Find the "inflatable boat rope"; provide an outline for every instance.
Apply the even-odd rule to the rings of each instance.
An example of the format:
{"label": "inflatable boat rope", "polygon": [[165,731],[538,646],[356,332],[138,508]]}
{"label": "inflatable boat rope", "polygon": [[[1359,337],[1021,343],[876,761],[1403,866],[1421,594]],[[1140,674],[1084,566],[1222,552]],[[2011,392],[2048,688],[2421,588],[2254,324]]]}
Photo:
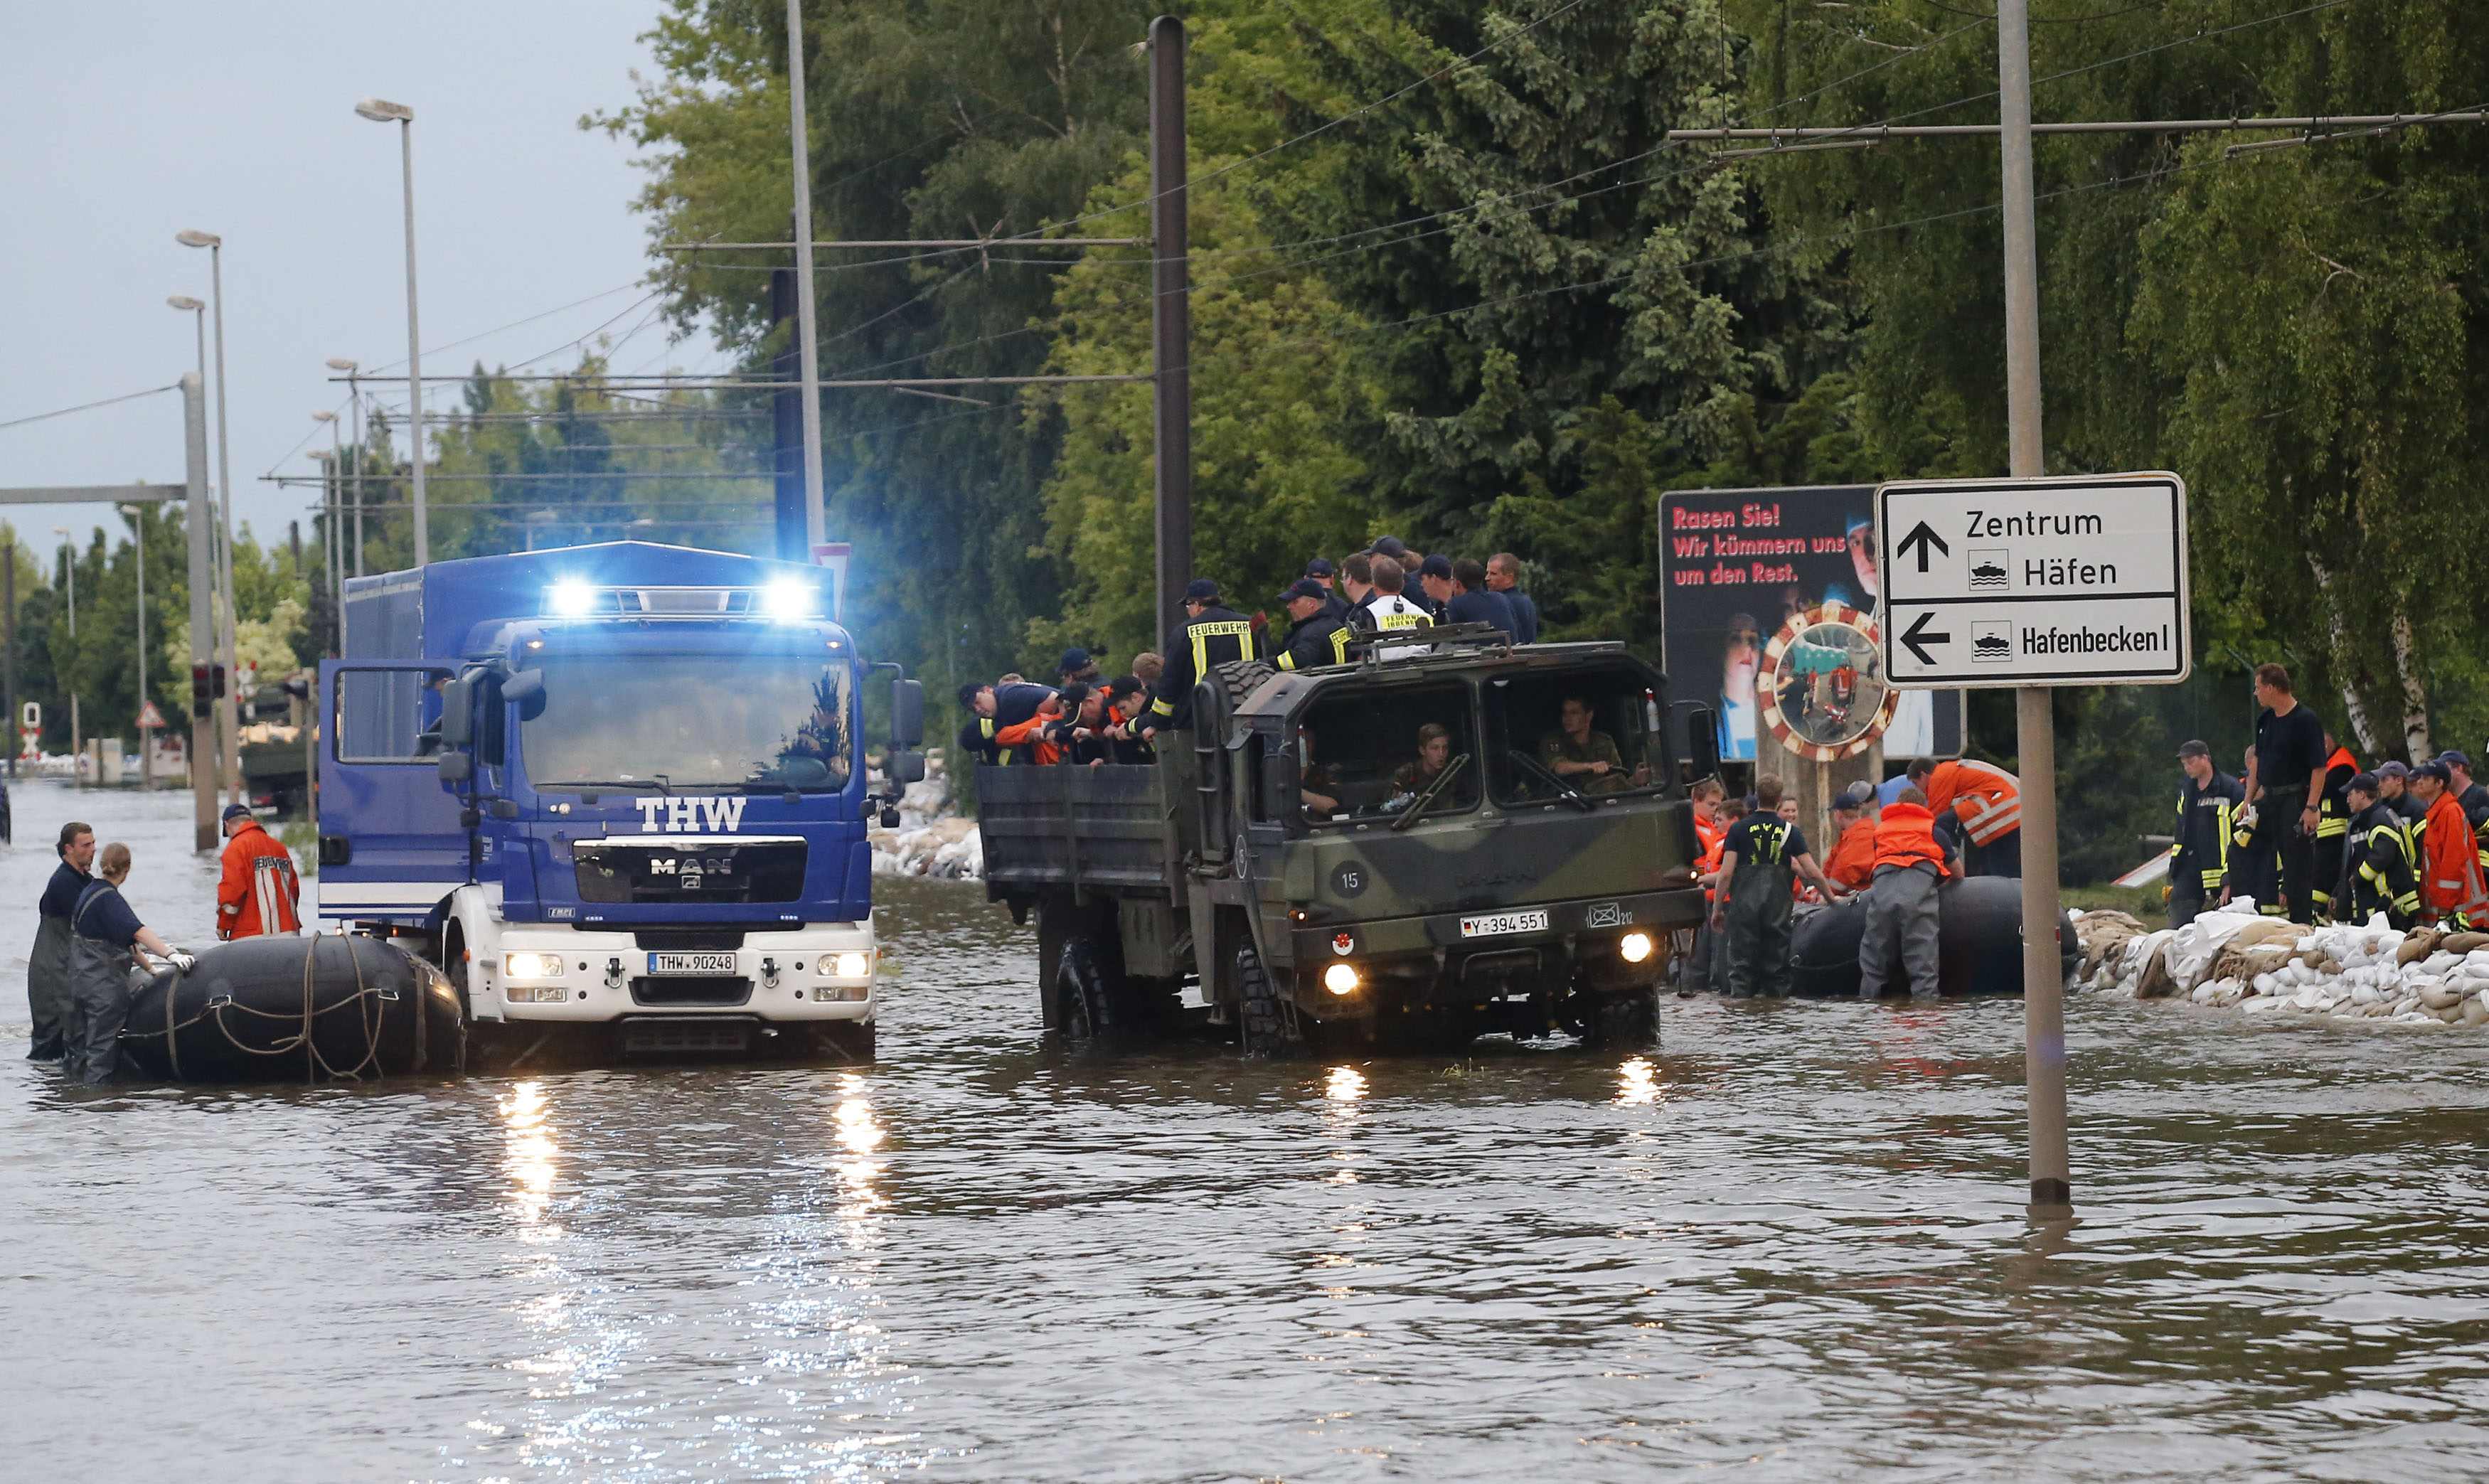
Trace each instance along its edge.
{"label": "inflatable boat rope", "polygon": [[[315,930],[307,936],[302,977],[302,1007],[299,1014],[268,1013],[240,1003],[229,994],[213,998],[189,1018],[176,1022],[173,1016],[178,995],[166,993],[165,1049],[176,1081],[183,1079],[178,1032],[213,1015],[216,1028],[236,1049],[249,1055],[272,1057],[288,1055],[299,1047],[304,1052],[306,1083],[316,1083],[324,1072],[333,1078],[358,1082],[378,1058],[380,1024],[372,1001],[397,999],[395,989],[364,984],[359,959],[348,942],[348,956],[356,974],[356,994],[324,1009],[315,1009],[315,964],[322,934]],[[342,1070],[329,1064],[313,1040],[313,1025],[318,1016],[351,1006],[358,1010],[364,1032],[365,1053],[352,1068]],[[220,1013],[229,1010],[271,1019],[300,1021],[297,1034],[267,1048],[249,1046],[234,1036]],[[419,1013],[414,1017],[417,1066],[426,1064],[428,1018]],[[176,985],[186,977],[176,971]]]}

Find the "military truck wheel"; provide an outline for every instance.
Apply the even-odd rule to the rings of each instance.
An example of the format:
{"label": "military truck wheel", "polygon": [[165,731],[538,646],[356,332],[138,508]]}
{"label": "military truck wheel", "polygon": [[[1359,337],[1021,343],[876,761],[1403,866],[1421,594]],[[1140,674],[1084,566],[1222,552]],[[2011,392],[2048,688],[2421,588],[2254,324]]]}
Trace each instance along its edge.
{"label": "military truck wheel", "polygon": [[1224,693],[1228,709],[1232,712],[1235,706],[1266,680],[1277,672],[1273,665],[1260,660],[1239,660],[1217,666],[1216,671],[1218,685]]}
{"label": "military truck wheel", "polygon": [[1075,938],[1067,943],[1058,961],[1049,1021],[1065,1040],[1076,1045],[1106,1041],[1121,1029],[1114,986],[1105,972],[1101,956],[1085,938]]}
{"label": "military truck wheel", "polygon": [[1285,999],[1252,948],[1239,949],[1235,966],[1240,999],[1239,1015],[1241,1047],[1247,1056],[1286,1056],[1302,1050],[1304,1044],[1302,1026],[1293,1004]]}
{"label": "military truck wheel", "polygon": [[1599,998],[1590,1012],[1587,1043],[1602,1050],[1645,1050],[1656,1045],[1659,1034],[1659,1008],[1657,987],[1646,986]]}

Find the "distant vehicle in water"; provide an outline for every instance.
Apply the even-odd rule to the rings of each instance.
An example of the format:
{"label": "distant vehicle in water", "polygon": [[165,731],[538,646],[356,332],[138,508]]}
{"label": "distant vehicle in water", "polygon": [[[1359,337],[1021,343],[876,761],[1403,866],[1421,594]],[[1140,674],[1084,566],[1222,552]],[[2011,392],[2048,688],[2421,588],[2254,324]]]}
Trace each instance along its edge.
{"label": "distant vehicle in water", "polygon": [[[1154,766],[980,767],[977,778],[988,896],[1038,927],[1041,1007],[1046,1026],[1074,1041],[1151,1031],[1168,1022],[1182,988],[1196,985],[1214,1024],[1230,1028],[1247,1052],[1279,1053],[1309,1044],[1455,1046],[1490,1031],[1537,1036],[1560,1028],[1601,1046],[1648,1043],[1674,933],[1703,916],[1691,807],[1668,739],[1663,677],[1614,642],[1512,646],[1483,625],[1438,630],[1424,652],[1289,672],[1254,661],[1227,665],[1195,688],[1193,731],[1160,733]],[[1716,770],[1714,718],[1696,707],[1686,720],[1698,778]],[[1592,729],[1579,740],[1562,733],[1568,702],[1588,709]]]}
{"label": "distant vehicle in water", "polygon": [[892,665],[869,665],[830,612],[821,569],[713,552],[628,542],[466,559],[346,583],[344,659],[323,663],[318,899],[323,922],[410,943],[454,984],[488,1065],[497,1046],[524,1052],[560,1033],[608,1037],[620,1052],[735,1052],[765,1048],[861,1060],[873,1055],[878,972],[865,821],[896,802],[869,795],[862,743],[863,687],[874,671],[892,673],[888,779],[894,790],[921,777],[922,689]]}

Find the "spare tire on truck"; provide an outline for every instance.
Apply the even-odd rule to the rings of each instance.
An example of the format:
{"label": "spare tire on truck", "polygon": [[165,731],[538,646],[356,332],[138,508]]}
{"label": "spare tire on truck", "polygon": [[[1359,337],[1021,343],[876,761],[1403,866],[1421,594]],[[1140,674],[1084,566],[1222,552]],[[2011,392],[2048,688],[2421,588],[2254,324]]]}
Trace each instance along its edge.
{"label": "spare tire on truck", "polygon": [[257,936],[205,949],[190,973],[159,973],[136,992],[122,1037],[121,1053],[138,1077],[180,1082],[318,1081],[460,1070],[464,1063],[463,1015],[457,990],[434,967],[383,940],[359,935]]}
{"label": "spare tire on truck", "polygon": [[[2022,992],[2020,882],[2007,877],[1971,877],[1942,888],[1939,894],[1939,993],[1950,996],[2017,995]],[[1791,992],[1797,995],[1853,997],[1859,992],[1859,956],[1866,912],[1864,900],[1854,898],[1806,915],[1792,931]],[[2078,949],[2071,914],[2060,934],[2061,956],[2068,973],[2074,968]],[[1908,986],[1896,979],[1887,983],[1886,995],[1907,994]]]}

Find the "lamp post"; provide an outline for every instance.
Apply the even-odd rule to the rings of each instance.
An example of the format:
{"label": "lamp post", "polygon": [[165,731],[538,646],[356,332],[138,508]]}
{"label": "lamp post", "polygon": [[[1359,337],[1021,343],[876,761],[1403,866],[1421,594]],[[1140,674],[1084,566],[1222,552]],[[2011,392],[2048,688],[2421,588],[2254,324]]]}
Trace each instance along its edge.
{"label": "lamp post", "polygon": [[[351,491],[353,505],[354,576],[362,576],[363,538],[363,470],[366,460],[363,439],[359,389],[355,375],[358,370],[358,362],[351,358],[331,357],[325,362],[330,369],[346,373],[349,379],[353,442],[358,451]],[[339,632],[342,648],[342,613]],[[345,538],[342,531],[340,537],[341,549]],[[346,495],[341,486],[341,499]]]}
{"label": "lamp post", "polygon": [[[72,532],[68,527],[53,528],[53,532],[63,538],[64,563],[68,603],[68,625],[73,663],[76,635],[75,603],[75,551]],[[82,759],[83,753],[78,692],[72,687],[71,691],[72,736],[72,759]],[[55,665],[56,678],[59,668]]]}
{"label": "lamp post", "polygon": [[428,563],[428,540],[424,464],[425,454],[417,307],[415,236],[412,181],[411,127],[414,115],[411,107],[368,97],[356,104],[356,114],[370,121],[399,124],[401,130],[402,171],[406,249],[410,439],[413,474],[411,484],[414,562],[418,567]]}
{"label": "lamp post", "polygon": [[[223,661],[230,692],[237,681],[238,619],[232,559],[234,492],[230,476],[226,410],[227,392],[222,317],[221,237],[190,228],[175,234],[179,244],[211,250],[212,293],[215,332],[219,535],[221,543],[216,577],[225,598],[218,614]],[[240,802],[241,789],[238,752],[238,721],[233,705],[218,707],[220,744],[224,754],[224,774],[229,802]]]}
{"label": "lamp post", "polygon": [[331,614],[335,636],[341,641],[331,655],[342,653],[342,592],[338,572],[343,544],[339,527],[344,499],[341,433],[336,413],[323,410],[312,413],[315,422],[328,423],[332,435],[332,447],[327,458],[328,478],[324,482],[326,489],[327,526],[324,554],[331,593]]}
{"label": "lamp post", "polygon": [[123,504],[115,507],[131,521],[136,556],[137,616],[136,622],[137,686],[141,723],[138,728],[142,790],[152,788],[151,728],[144,725],[143,718],[149,701],[146,641],[147,614],[145,577],[145,530],[142,506]]}

